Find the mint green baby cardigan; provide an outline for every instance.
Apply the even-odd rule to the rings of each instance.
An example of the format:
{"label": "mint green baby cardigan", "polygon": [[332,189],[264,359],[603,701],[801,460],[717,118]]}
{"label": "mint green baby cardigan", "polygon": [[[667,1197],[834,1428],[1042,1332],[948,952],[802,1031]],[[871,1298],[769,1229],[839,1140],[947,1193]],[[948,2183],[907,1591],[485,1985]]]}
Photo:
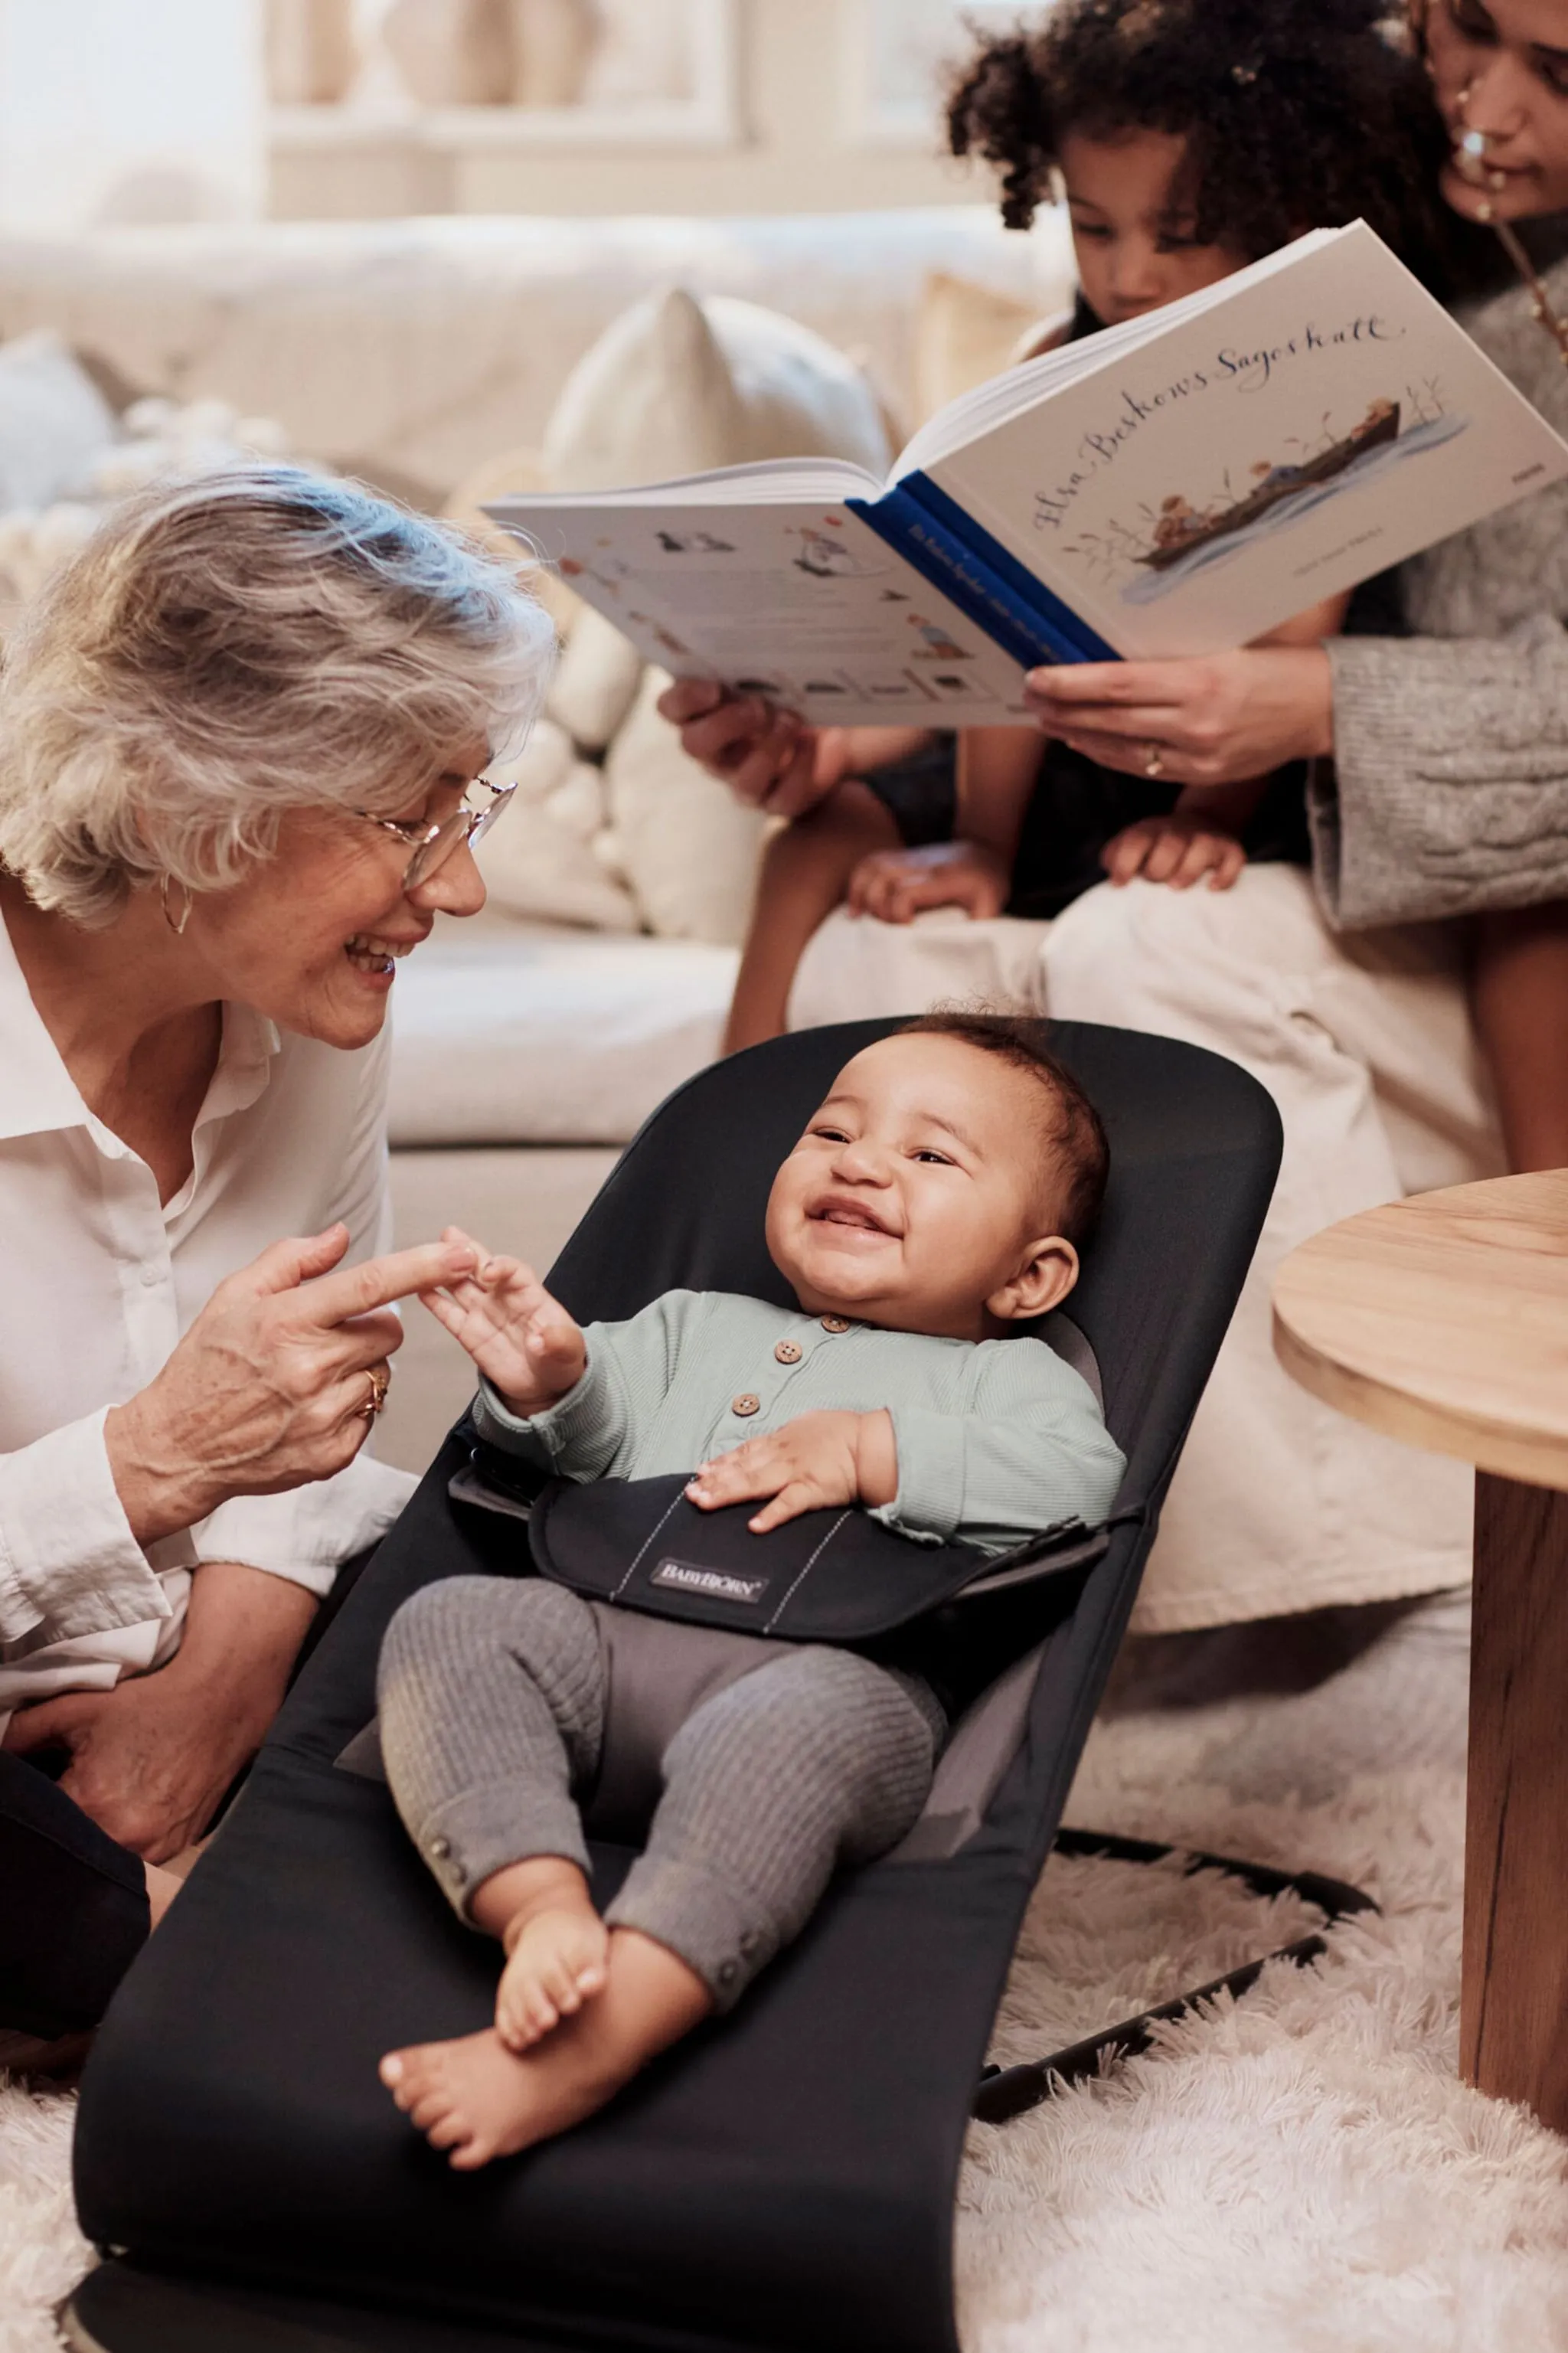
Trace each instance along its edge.
{"label": "mint green baby cardigan", "polygon": [[475,1422],[489,1441],[574,1480],[647,1478],[684,1472],[811,1411],[889,1409],[898,1442],[899,1493],[869,1515],[919,1540],[962,1539],[997,1551],[1069,1516],[1094,1525],[1109,1514],[1125,1466],[1089,1385],[1043,1341],[1027,1335],[976,1344],[821,1319],[738,1294],[674,1290],[627,1321],[586,1326],[587,1368],[574,1388],[551,1409],[525,1420],[510,1414],[486,1382],[475,1404]]}

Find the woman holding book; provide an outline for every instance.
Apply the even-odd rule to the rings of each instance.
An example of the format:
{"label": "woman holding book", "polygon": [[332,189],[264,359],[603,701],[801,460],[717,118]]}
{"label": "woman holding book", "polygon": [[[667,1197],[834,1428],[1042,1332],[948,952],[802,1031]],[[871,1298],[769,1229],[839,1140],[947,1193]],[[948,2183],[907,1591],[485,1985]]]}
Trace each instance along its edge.
{"label": "woman holding book", "polygon": [[[1043,1010],[1185,1037],[1246,1063],[1272,1089],[1286,1121],[1286,1163],[1257,1262],[1172,1493],[1138,1616],[1145,1629],[1171,1629],[1435,1590],[1468,1577],[1468,1498],[1462,1476],[1333,1419],[1291,1390],[1271,1357],[1268,1297],[1274,1266],[1305,1235],[1373,1201],[1496,1170],[1495,1132],[1465,1012],[1461,939],[1426,918],[1568,890],[1568,652],[1554,616],[1565,609],[1561,491],[1515,509],[1411,565],[1356,637],[1258,648],[1214,659],[1037,673],[1032,694],[1051,750],[1112,806],[1100,844],[1128,825],[1123,794],[1148,794],[1154,843],[1132,888],[1086,888],[1055,921],[1030,977]],[[1223,41],[1207,9],[1198,44],[1188,0],[1063,8],[1025,50],[1037,58],[1080,19],[1123,36],[1125,125],[1101,111],[1093,127],[1111,157],[1140,122],[1166,135],[1192,125],[1166,274],[1193,267],[1192,233],[1215,220],[1200,173],[1216,119],[1298,103],[1306,63],[1376,38],[1376,10],[1339,0],[1306,12],[1284,0],[1238,12]],[[1442,115],[1428,111],[1414,71],[1402,83],[1423,176],[1405,172],[1414,216],[1446,218],[1464,269],[1493,248],[1449,148],[1468,132],[1515,176],[1491,196],[1544,215],[1568,201],[1568,103],[1552,97],[1543,29],[1513,0],[1484,18],[1469,0],[1446,0],[1428,37]],[[786,813],[813,807],[855,762],[856,750],[687,686],[666,707],[687,723],[687,744],[747,797]],[[900,1009],[921,965],[919,935],[831,922],[808,953],[795,1018]],[[1339,802],[1320,776],[1314,812],[1321,902],[1303,866],[1218,861],[1256,784],[1338,749],[1342,771]],[[1489,295],[1458,309],[1465,325],[1552,423],[1568,425],[1557,349],[1495,266]],[[1015,111],[1004,191],[1014,218],[1047,193],[1061,141],[1047,91]],[[1300,164],[1300,112],[1295,147],[1222,152],[1215,186],[1272,195]],[[1533,840],[1519,786],[1552,777],[1534,746],[1556,742],[1557,811]],[[977,923],[968,987],[1022,959],[981,939],[1008,927]],[[1368,105],[1347,100],[1333,128],[1354,122],[1360,156],[1387,144],[1367,137]],[[1448,830],[1422,819],[1423,783],[1440,776]],[[960,987],[962,933],[942,932],[943,987]],[[1173,892],[1195,842],[1199,873],[1234,887]],[[1178,112],[1195,72],[1219,75],[1204,108]],[[1531,7],[1568,37],[1568,0],[1530,0]],[[1005,863],[999,886],[968,902],[982,916],[1008,903]],[[1182,73],[1139,74],[1162,48],[1189,61]],[[1505,695],[1538,695],[1522,729],[1509,722]],[[1080,256],[1104,222],[1074,207]],[[1509,120],[1478,111],[1500,75]],[[1326,223],[1321,207],[1287,215],[1287,231]],[[1401,925],[1342,939],[1331,925]],[[1498,817],[1512,794],[1514,850]],[[1510,86],[1521,71],[1532,81],[1528,108]],[[905,882],[898,916],[926,894]],[[1001,163],[1005,139],[972,141]],[[1157,301],[1209,280],[1178,279]]]}
{"label": "woman holding book", "polygon": [[[1568,489],[1558,485],[1440,544],[1402,568],[1397,634],[1349,637],[1311,648],[1253,647],[1203,659],[1037,671],[1029,698],[1047,735],[1126,776],[1159,774],[1186,787],[1195,806],[1290,759],[1314,761],[1310,804],[1317,888],[1330,923],[1347,932],[1460,916],[1468,918],[1473,1013],[1490,1065],[1510,1163],[1518,1169],[1568,1166]],[[1451,145],[1438,185],[1459,218],[1495,230],[1505,275],[1458,313],[1472,335],[1558,430],[1568,430],[1568,0],[1417,0],[1414,19]]]}

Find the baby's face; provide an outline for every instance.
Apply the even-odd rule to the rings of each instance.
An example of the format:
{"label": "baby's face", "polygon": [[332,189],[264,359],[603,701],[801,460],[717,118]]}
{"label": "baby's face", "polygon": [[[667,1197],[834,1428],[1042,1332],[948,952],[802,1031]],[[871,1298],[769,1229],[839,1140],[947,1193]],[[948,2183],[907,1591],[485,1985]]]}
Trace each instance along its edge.
{"label": "baby's face", "polygon": [[889,1328],[977,1340],[1017,1317],[1041,1314],[1069,1291],[1078,1269],[1073,1247],[1054,1233],[1041,1086],[1034,1077],[960,1039],[920,1034],[884,1039],[847,1064],[774,1180],[766,1215],[769,1250],[808,1314],[834,1313]]}

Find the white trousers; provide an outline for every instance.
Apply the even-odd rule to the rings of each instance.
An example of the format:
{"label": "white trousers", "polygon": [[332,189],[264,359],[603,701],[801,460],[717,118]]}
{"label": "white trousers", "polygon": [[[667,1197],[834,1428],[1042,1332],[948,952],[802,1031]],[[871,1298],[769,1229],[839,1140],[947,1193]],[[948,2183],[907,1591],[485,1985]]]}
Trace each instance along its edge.
{"label": "white trousers", "polygon": [[1247,868],[1231,892],[1177,892],[1144,882],[1091,891],[1053,923],[971,923],[947,911],[903,928],[835,914],[807,948],[791,1001],[791,1027],[963,1003],[1030,1010],[1174,1037],[1228,1056],[1268,1087],[1284,1123],[1284,1161],[1253,1265],[1174,1479],[1132,1623],[1142,1632],[1194,1628],[1319,1607],[1412,1595],[1464,1583],[1469,1573],[1471,1472],[1463,1463],[1411,1450],[1342,1418],[1290,1382],[1272,1354],[1270,1293],[1279,1261],[1308,1236],[1363,1208],[1416,1191],[1501,1173],[1503,1161],[1451,933],[1424,928],[1348,938],[1329,932],[1304,871],[1268,865]]}

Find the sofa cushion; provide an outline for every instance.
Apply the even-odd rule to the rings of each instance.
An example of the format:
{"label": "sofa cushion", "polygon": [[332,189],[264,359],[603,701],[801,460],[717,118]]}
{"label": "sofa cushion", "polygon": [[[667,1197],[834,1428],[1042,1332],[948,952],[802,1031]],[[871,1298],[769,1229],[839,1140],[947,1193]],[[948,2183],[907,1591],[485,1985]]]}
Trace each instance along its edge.
{"label": "sofa cushion", "polygon": [[737,964],[735,951],[695,942],[611,937],[480,917],[463,922],[438,919],[436,934],[400,970],[395,991],[390,1134],[393,1145],[509,1144],[618,1144],[627,1141],[664,1096],[716,1056]]}
{"label": "sofa cushion", "polygon": [[56,332],[42,330],[15,337],[0,350],[0,509],[40,509],[82,488],[92,467],[118,437],[117,418],[97,386]]}

